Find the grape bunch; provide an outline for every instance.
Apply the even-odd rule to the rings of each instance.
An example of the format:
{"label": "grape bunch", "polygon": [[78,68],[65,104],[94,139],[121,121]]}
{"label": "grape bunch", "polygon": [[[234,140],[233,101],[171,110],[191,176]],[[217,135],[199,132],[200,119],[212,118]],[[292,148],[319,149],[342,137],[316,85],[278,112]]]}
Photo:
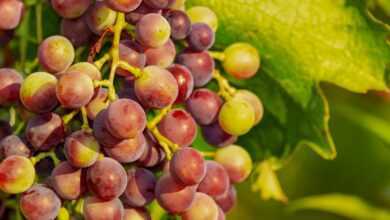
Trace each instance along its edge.
{"label": "grape bunch", "polygon": [[[15,210],[29,220],[75,219],[98,220],[140,220],[157,219],[158,213],[187,220],[222,220],[234,206],[237,200],[235,184],[244,182],[252,172],[252,160],[245,148],[236,144],[237,140],[262,121],[263,113],[263,104],[253,92],[233,87],[228,78],[247,80],[255,76],[260,67],[260,58],[257,50],[250,44],[239,42],[228,47],[223,51],[212,51],[218,27],[218,18],[211,9],[199,5],[185,10],[184,0],[106,0],[102,1],[82,0],[50,0],[51,7],[61,18],[61,34],[47,37],[39,44],[37,58],[38,66],[34,72],[25,73],[20,70],[9,68],[0,68],[0,107],[9,110],[9,120],[0,120],[0,189],[6,195],[4,200],[16,200],[16,205],[6,208]],[[1,32],[13,31],[21,21],[25,9],[22,0],[0,0],[0,15],[7,18],[0,20]],[[83,57],[76,53],[76,48],[90,48],[90,53]],[[194,140],[203,140],[202,146],[197,145]],[[12,214],[5,212],[2,217],[6,219]]]}

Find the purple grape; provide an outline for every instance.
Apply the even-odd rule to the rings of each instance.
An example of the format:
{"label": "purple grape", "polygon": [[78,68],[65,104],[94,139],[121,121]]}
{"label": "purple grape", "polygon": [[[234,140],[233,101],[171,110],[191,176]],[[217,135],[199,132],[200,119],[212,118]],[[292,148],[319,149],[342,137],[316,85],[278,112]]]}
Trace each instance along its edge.
{"label": "purple grape", "polygon": [[62,19],[61,24],[61,34],[70,40],[75,47],[79,47],[87,44],[91,38],[92,37],[92,33],[88,27],[88,26],[83,16],[79,18],[75,19]]}
{"label": "purple grape", "polygon": [[142,0],[119,0],[121,1],[115,0],[105,0],[106,4],[112,9],[116,11],[127,13],[128,13],[136,9],[141,4]]}
{"label": "purple grape", "polygon": [[168,72],[169,70],[175,78],[178,84],[179,91],[178,96],[175,102],[176,103],[182,103],[186,101],[190,96],[193,91],[194,87],[194,80],[192,75],[188,68],[182,65],[178,64],[174,64],[168,68]]}
{"label": "purple grape", "polygon": [[3,30],[8,30],[15,29],[19,24],[22,18],[23,13],[24,9],[24,5],[23,1],[17,0],[4,0],[0,1],[0,13],[1,17],[0,22],[0,29]]}
{"label": "purple grape", "polygon": [[113,136],[108,130],[105,125],[106,120],[107,116],[107,110],[103,110],[98,113],[98,114],[95,119],[93,125],[93,131],[94,135],[99,142],[99,143],[105,147],[112,147],[116,145],[121,142],[121,139],[119,139]]}
{"label": "purple grape", "polygon": [[90,133],[82,131],[76,131],[66,138],[65,142],[64,151],[67,159],[70,164],[75,167],[82,168],[88,167],[92,165],[97,161],[99,154],[100,146],[96,139]]}
{"label": "purple grape", "polygon": [[126,21],[131,24],[136,25],[141,18],[145,15],[151,13],[160,13],[161,10],[159,9],[155,9],[148,6],[143,2],[142,2],[140,6],[138,8],[131,12],[127,14],[126,15]]}
{"label": "purple grape", "polygon": [[191,30],[191,22],[188,16],[185,12],[178,10],[168,10],[164,11],[163,15],[167,20],[169,23],[171,27],[171,38],[175,40],[182,40],[186,38],[189,34]]}
{"label": "purple grape", "polygon": [[219,111],[223,103],[222,99],[214,92],[208,89],[204,88],[205,89],[199,89],[195,90],[189,98],[186,103],[186,108],[200,125],[209,125],[217,120]]}
{"label": "purple grape", "polygon": [[207,161],[206,166],[206,174],[204,178],[199,185],[198,190],[198,192],[202,192],[209,195],[209,196],[216,197],[222,195],[228,191],[230,186],[229,177],[224,167],[218,163],[213,161]]}
{"label": "purple grape", "polygon": [[228,191],[224,194],[215,198],[215,200],[216,202],[223,211],[223,212],[228,213],[235,205],[237,201],[237,195],[235,187],[232,185],[231,185]]}
{"label": "purple grape", "polygon": [[133,168],[127,171],[127,176],[128,180],[125,192],[124,193],[121,198],[124,203],[132,207],[142,207],[148,205],[154,198],[154,191],[156,183],[156,179],[153,173],[146,169],[140,168]]}
{"label": "purple grape", "polygon": [[146,4],[151,7],[154,8],[158,9],[162,9],[167,8],[170,4],[171,3],[170,0],[144,0],[145,4]]}
{"label": "purple grape", "polygon": [[215,40],[215,36],[214,32],[207,24],[201,23],[196,23],[192,25],[191,31],[187,38],[187,42],[188,42],[190,48],[195,51],[202,51],[210,49],[213,45]]}
{"label": "purple grape", "polygon": [[222,129],[217,121],[211,124],[206,126],[202,126],[202,135],[206,142],[213,146],[218,147],[224,147],[234,143],[237,141],[237,136],[233,136],[227,133]]}
{"label": "purple grape", "polygon": [[120,200],[116,198],[112,200],[107,201],[101,199],[97,197],[87,197],[84,202],[83,211],[83,215],[85,219],[86,220],[122,220],[124,216],[124,208]]}
{"label": "purple grape", "polygon": [[5,158],[13,155],[17,155],[27,157],[29,157],[31,153],[30,149],[26,146],[26,145],[18,136],[14,135],[10,135],[2,139],[0,139],[0,153],[3,158]]}
{"label": "purple grape", "polygon": [[208,52],[194,52],[186,50],[184,53],[180,54],[177,58],[177,62],[187,67],[191,72],[194,78],[194,82],[196,87],[202,87],[206,85],[212,78],[212,75],[215,65],[213,58],[210,56]]}
{"label": "purple grape", "polygon": [[92,3],[92,0],[51,0],[51,3],[54,10],[61,16],[68,19],[78,18],[79,17],[86,12],[86,11]]}
{"label": "purple grape", "polygon": [[131,139],[127,139],[123,140],[113,147],[111,148],[105,148],[105,153],[106,151],[107,155],[121,163],[129,163],[134,162],[139,159],[146,150],[146,141],[144,136],[141,132],[141,134],[139,134],[135,137]]}
{"label": "purple grape", "polygon": [[58,166],[54,168],[51,174],[50,179],[50,185],[61,198],[67,200],[74,200],[80,197],[84,191],[85,186],[83,173],[81,169],[73,168],[69,162],[61,162]]}
{"label": "purple grape", "polygon": [[160,164],[165,158],[165,154],[164,152],[159,145],[152,135],[148,132],[144,132],[144,133],[146,140],[146,148],[144,152],[138,161],[138,165],[145,167],[154,167]]}
{"label": "purple grape", "polygon": [[147,59],[147,65],[155,65],[160,67],[165,68],[171,65],[173,62],[175,58],[176,54],[176,49],[174,43],[170,40],[168,40],[163,46],[155,48],[149,48],[145,50],[145,54]]}
{"label": "purple grape", "polygon": [[118,197],[125,191],[127,182],[127,176],[125,171],[121,164],[114,160],[110,158],[104,158],[99,160],[87,170],[87,178],[89,189],[93,192],[100,198],[104,200],[110,200]]}
{"label": "purple grape", "polygon": [[1,120],[0,121],[0,140],[1,140],[9,135],[13,134],[12,133],[12,129],[9,123],[9,122]]}
{"label": "purple grape", "polygon": [[23,81],[22,77],[16,70],[8,68],[1,68],[0,71],[0,106],[9,104],[13,102],[18,101],[20,88]]}

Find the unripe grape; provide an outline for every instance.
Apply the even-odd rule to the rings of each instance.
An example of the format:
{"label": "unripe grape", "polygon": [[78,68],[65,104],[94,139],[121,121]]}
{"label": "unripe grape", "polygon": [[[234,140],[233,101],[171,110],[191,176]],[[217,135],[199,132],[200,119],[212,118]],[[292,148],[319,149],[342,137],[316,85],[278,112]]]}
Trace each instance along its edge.
{"label": "unripe grape", "polygon": [[189,34],[191,30],[191,22],[188,16],[185,12],[178,10],[166,10],[163,15],[167,20],[169,23],[171,27],[171,35],[172,39],[177,40],[182,40],[186,38]]}
{"label": "unripe grape", "polygon": [[116,145],[111,148],[105,148],[105,152],[112,158],[116,160],[121,163],[129,163],[134,162],[140,158],[145,151],[146,149],[146,141],[144,135],[141,133],[135,137],[131,139],[125,139],[120,142]]}
{"label": "unripe grape", "polygon": [[171,29],[169,23],[164,17],[159,14],[155,13],[151,13],[142,17],[136,26],[136,39],[142,44],[147,47],[159,47],[165,44],[169,39],[171,33]]}
{"label": "unripe grape", "polygon": [[34,182],[35,176],[35,169],[33,165],[29,159],[25,157],[21,156],[14,155],[6,158],[0,164],[0,189],[4,192],[11,194],[17,194],[25,191],[31,187]]}
{"label": "unripe grape", "polygon": [[194,201],[190,208],[181,214],[181,216],[182,220],[218,220],[219,210],[217,205],[213,199],[209,196],[203,193],[197,193],[196,192]]}
{"label": "unripe grape", "polygon": [[219,122],[223,130],[232,135],[236,135],[237,136],[245,134],[252,128],[255,122],[255,112],[253,108],[247,101],[239,99],[231,99],[224,104],[221,109],[219,115]]}
{"label": "unripe grape", "polygon": [[192,29],[190,33],[187,38],[187,42],[188,42],[190,48],[195,51],[202,51],[210,49],[213,45],[215,40],[215,35],[211,28],[207,25],[203,23],[197,23],[192,25]]}
{"label": "unripe grape", "polygon": [[86,20],[87,24],[91,31],[95,33],[96,34],[100,34],[106,29],[111,26],[115,24],[117,13],[106,5],[105,3],[101,2],[97,2],[91,7],[90,7],[86,14]]}
{"label": "unripe grape", "polygon": [[194,87],[194,80],[192,75],[188,68],[182,65],[178,64],[174,64],[168,68],[168,70],[175,78],[178,84],[179,91],[178,96],[175,102],[176,103],[182,103],[186,101],[189,98],[193,91]]}
{"label": "unripe grape", "polygon": [[225,56],[223,62],[223,66],[226,72],[231,75],[238,79],[247,79],[253,77],[258,71],[260,67],[260,57],[258,52],[256,48],[249,44],[245,43],[236,43],[225,49],[224,54]]}
{"label": "unripe grape", "polygon": [[236,94],[235,93],[234,98],[236,98],[244,100],[251,104],[254,109],[255,113],[255,125],[259,123],[262,120],[264,112],[264,108],[262,103],[258,96],[256,95],[252,92],[248,90],[238,90]]}
{"label": "unripe grape", "polygon": [[80,17],[88,8],[91,4],[93,0],[51,0],[51,3],[53,8],[61,17],[69,19],[72,19]]}
{"label": "unripe grape", "polygon": [[101,73],[99,69],[94,65],[88,62],[79,62],[69,67],[66,71],[67,72],[77,72],[82,73],[87,75],[93,80],[101,80]]}
{"label": "unripe grape", "polygon": [[187,14],[190,18],[190,19],[193,24],[198,23],[204,23],[211,27],[214,32],[216,32],[218,27],[218,19],[216,15],[210,8],[202,6],[196,6],[187,10]]}
{"label": "unripe grape", "polygon": [[19,24],[21,20],[23,14],[24,6],[23,1],[17,0],[3,0],[1,1],[0,2],[0,13],[1,17],[0,24],[0,29],[3,30],[8,30],[15,29]]}
{"label": "unripe grape", "polygon": [[88,167],[94,164],[98,158],[100,149],[100,146],[96,139],[90,134],[86,132],[81,131],[77,131],[72,134],[66,138],[65,143],[64,149],[66,157],[72,166],[82,168]]}
{"label": "unripe grape", "polygon": [[23,79],[21,75],[15,70],[10,68],[0,68],[0,106],[9,104],[18,100],[19,98],[19,93],[21,85],[23,81]]}

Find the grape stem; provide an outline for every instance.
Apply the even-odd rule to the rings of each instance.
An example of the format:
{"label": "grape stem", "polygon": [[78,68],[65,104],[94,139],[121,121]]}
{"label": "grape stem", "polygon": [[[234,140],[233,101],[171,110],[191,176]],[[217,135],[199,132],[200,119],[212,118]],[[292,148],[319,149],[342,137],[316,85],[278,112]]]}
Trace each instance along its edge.
{"label": "grape stem", "polygon": [[57,166],[60,162],[60,161],[57,156],[54,149],[48,152],[42,152],[33,157],[30,158],[30,162],[31,161],[33,165],[35,165],[40,161],[45,158],[50,157],[53,161],[55,166]]}
{"label": "grape stem", "polygon": [[14,107],[12,105],[9,110],[9,117],[10,115],[9,123],[11,127],[15,127],[14,126],[16,122],[16,111]]}
{"label": "grape stem", "polygon": [[108,53],[105,54],[98,60],[94,62],[94,65],[100,70],[101,70],[105,63],[111,59],[111,55]]}
{"label": "grape stem", "polygon": [[87,116],[87,112],[85,107],[81,107],[82,120],[83,120],[82,129],[86,131],[87,132],[92,132],[92,130],[89,125],[88,117]]}
{"label": "grape stem", "polygon": [[228,80],[221,75],[219,71],[220,70],[214,70],[213,74],[213,78],[217,81],[219,88],[219,92],[217,93],[225,99],[225,100],[229,100],[235,95],[236,91],[236,89],[229,84]]}
{"label": "grape stem", "polygon": [[43,37],[42,24],[42,2],[40,1],[36,4],[35,8],[36,18],[36,28],[37,40],[38,44],[42,41]]}
{"label": "grape stem", "polygon": [[22,121],[19,123],[18,124],[14,132],[15,135],[19,135],[25,126],[27,124],[23,121]]}
{"label": "grape stem", "polygon": [[23,219],[20,208],[19,203],[20,199],[20,195],[18,195],[20,194],[16,195],[16,199],[12,199],[6,200],[4,204],[6,208],[10,208],[15,210],[15,220],[23,220]]}
{"label": "grape stem", "polygon": [[203,157],[207,157],[214,158],[216,156],[216,152],[204,152],[202,151],[201,153]]}
{"label": "grape stem", "polygon": [[64,125],[65,125],[69,124],[72,119],[78,114],[80,110],[73,110],[73,111],[63,116],[62,118]]}
{"label": "grape stem", "polygon": [[224,61],[225,57],[225,54],[223,52],[213,51],[209,51],[210,56],[215,59],[220,61]]}

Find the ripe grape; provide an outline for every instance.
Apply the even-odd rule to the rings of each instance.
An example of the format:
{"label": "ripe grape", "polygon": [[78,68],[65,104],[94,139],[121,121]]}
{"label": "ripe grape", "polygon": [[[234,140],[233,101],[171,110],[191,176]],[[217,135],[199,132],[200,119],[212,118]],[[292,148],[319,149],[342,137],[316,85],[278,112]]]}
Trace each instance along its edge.
{"label": "ripe grape", "polygon": [[58,73],[64,71],[73,63],[75,56],[75,52],[72,43],[66,38],[57,34],[56,36],[52,36],[45,39],[40,45],[38,51],[38,56],[39,62],[43,68],[47,71],[51,73]]}
{"label": "ripe grape", "polygon": [[195,196],[194,201],[190,208],[183,213],[181,215],[182,220],[218,220],[219,210],[217,205],[213,199],[207,195],[203,193],[196,193]]}
{"label": "ripe grape", "polygon": [[118,143],[118,144],[111,148],[105,148],[105,152],[112,158],[116,160],[121,163],[129,163],[134,162],[140,158],[145,151],[146,149],[146,141],[144,135],[141,133],[136,136],[136,137],[129,139],[125,139]]}
{"label": "ripe grape", "polygon": [[54,113],[44,113],[46,114],[37,115],[30,119],[28,122],[25,134],[28,142],[33,146],[35,150],[44,151],[49,150],[57,145],[63,141],[65,135],[65,131],[63,122],[61,118],[58,114]]}
{"label": "ripe grape", "polygon": [[51,3],[53,8],[57,13],[58,14],[64,18],[71,19],[80,17],[88,8],[91,5],[92,1],[90,0],[51,0]]}
{"label": "ripe grape", "polygon": [[123,13],[128,13],[134,10],[141,4],[142,0],[105,0],[106,4],[111,8],[116,11],[125,12]]}
{"label": "ripe grape", "polygon": [[226,218],[225,214],[221,208],[218,208],[218,218],[216,219],[221,220],[225,220]]}
{"label": "ripe grape", "polygon": [[215,40],[215,35],[213,31],[207,24],[201,23],[197,23],[192,25],[191,31],[187,38],[187,42],[188,42],[190,48],[195,51],[202,51],[210,49],[213,45]]}
{"label": "ripe grape", "polygon": [[206,173],[206,169],[205,162],[202,155],[194,149],[186,147],[187,148],[182,148],[175,153],[170,163],[170,172],[171,176],[178,180],[186,185],[194,185],[199,183],[204,177]]}
{"label": "ripe grape", "polygon": [[154,191],[156,183],[156,179],[153,173],[146,169],[140,168],[133,168],[127,171],[127,176],[128,180],[125,192],[124,193],[121,198],[124,203],[132,207],[142,207],[147,205],[155,198]]}
{"label": "ripe grape", "polygon": [[175,40],[182,40],[186,38],[189,34],[191,30],[191,22],[188,16],[185,12],[178,10],[168,10],[164,11],[163,15],[167,20],[169,23],[171,27],[171,38]]}
{"label": "ripe grape", "polygon": [[101,2],[96,2],[94,5],[89,8],[85,16],[86,16],[86,20],[87,24],[91,31],[95,33],[96,34],[100,34],[106,29],[114,24],[116,20],[117,14],[114,10],[110,9],[105,3]]}
{"label": "ripe grape", "polygon": [[173,109],[165,116],[159,124],[158,128],[162,135],[164,136],[181,147],[186,147],[192,144],[196,137],[197,131],[197,126],[194,120],[191,115],[184,110],[180,109]]}
{"label": "ripe grape", "polygon": [[180,54],[177,58],[177,62],[187,67],[191,72],[193,76],[195,85],[197,87],[202,87],[208,83],[212,78],[212,75],[215,65],[214,61],[208,52],[194,52],[187,50]]}
{"label": "ripe grape", "polygon": [[234,136],[227,133],[221,128],[219,122],[217,121],[207,126],[202,126],[202,135],[206,142],[213,146],[218,147],[223,147],[227,146],[236,142],[238,136]]}
{"label": "ripe grape", "polygon": [[98,114],[95,119],[93,125],[93,129],[94,135],[99,142],[101,144],[105,147],[113,147],[119,143],[120,143],[121,139],[119,139],[113,136],[108,130],[105,125],[105,123],[107,115],[107,110],[103,110],[98,113]]}
{"label": "ripe grape", "polygon": [[86,132],[82,131],[76,131],[66,138],[64,148],[65,154],[68,161],[71,165],[75,167],[82,168],[88,167],[94,164],[98,158],[100,149],[100,146],[96,139],[90,134]]}
{"label": "ripe grape", "polygon": [[216,197],[222,195],[228,191],[230,185],[228,173],[226,171],[223,166],[218,163],[214,161],[207,161],[206,164],[206,174],[202,181],[199,185],[198,190],[198,192],[202,192],[209,195],[209,196]]}
{"label": "ripe grape", "polygon": [[22,156],[15,155],[5,158],[0,164],[0,188],[3,192],[11,194],[17,194],[25,191],[31,187],[34,182],[35,174],[35,170],[33,165],[29,159]]}
{"label": "ripe grape", "polygon": [[97,197],[87,197],[84,202],[83,211],[83,215],[85,219],[86,220],[122,220],[124,215],[124,208],[120,200],[116,198],[112,200],[107,201],[101,199]]}
{"label": "ripe grape", "polygon": [[12,134],[12,129],[9,123],[9,122],[1,120],[0,121],[0,140],[7,136]]}
{"label": "ripe grape", "polygon": [[61,35],[62,35],[69,39],[75,47],[79,47],[87,44],[91,38],[92,37],[92,33],[87,24],[85,20],[85,17],[79,17],[81,18],[71,19],[62,19],[61,24]]}
{"label": "ripe grape", "polygon": [[177,82],[179,90],[178,92],[178,96],[175,102],[176,103],[182,103],[186,101],[190,96],[193,91],[194,87],[194,80],[192,75],[188,68],[182,65],[178,64],[174,64],[168,68],[168,70],[175,78]]}
{"label": "ripe grape", "polygon": [[16,70],[8,68],[0,68],[0,106],[9,104],[10,103],[17,101],[19,98],[19,93],[21,85],[23,81],[22,77]]}
{"label": "ripe grape", "polygon": [[211,27],[215,33],[218,27],[218,19],[216,15],[210,8],[202,6],[196,6],[187,10],[187,14],[190,18],[190,19],[193,24],[198,23],[204,23]]}
{"label": "ripe grape", "polygon": [[258,71],[260,67],[260,58],[257,49],[251,45],[246,43],[235,43],[225,49],[224,53],[225,57],[223,61],[223,66],[226,72],[238,79],[247,79],[253,77]]}
{"label": "ripe grape", "polygon": [[68,68],[66,72],[76,72],[88,75],[92,80],[101,80],[101,73],[98,68],[94,65],[90,63],[86,62],[80,62],[78,63],[77,63]]}
{"label": "ripe grape", "polygon": [[97,116],[99,112],[100,112],[108,107],[108,103],[107,101],[108,97],[108,93],[107,89],[103,88],[99,88],[95,90],[95,94],[91,101],[88,103],[86,107],[87,115],[90,120],[94,120]]}
{"label": "ripe grape", "polygon": [[50,189],[42,185],[35,185],[26,192],[22,194],[20,201],[20,208],[23,215],[29,220],[51,220],[56,218],[58,214],[61,207],[61,202],[57,195]]}
{"label": "ripe grape", "polygon": [[42,72],[35,72],[37,73],[30,74],[24,81],[21,86],[20,91],[20,99],[26,109],[35,113],[42,113],[49,112],[54,109],[58,102],[56,96],[56,89],[57,81],[56,77],[48,73]]}
{"label": "ripe grape", "polygon": [[122,166],[116,160],[109,158],[104,158],[97,161],[95,164],[88,168],[87,173],[87,178],[89,189],[94,193],[100,198],[106,200],[111,200],[118,197],[125,191],[127,182],[127,177],[126,172]]}
{"label": "ripe grape", "polygon": [[178,85],[176,80],[170,72],[157,66],[149,66],[144,69],[141,77],[135,81],[135,92],[137,96],[140,101],[145,107],[158,108],[163,108],[174,103],[178,95]]}
{"label": "ripe grape", "polygon": [[170,0],[144,0],[145,4],[146,4],[151,7],[154,8],[159,9],[163,9],[168,7],[170,3]]}
{"label": "ripe grape", "polygon": [[13,155],[17,155],[27,157],[29,157],[31,153],[30,149],[26,146],[26,145],[18,136],[14,135],[10,135],[1,139],[0,140],[0,151],[1,157],[5,158]]}
{"label": "ripe grape", "polygon": [[136,40],[146,47],[159,47],[164,45],[169,39],[171,31],[170,26],[168,22],[164,17],[159,14],[155,13],[151,13],[142,17],[139,21],[136,26]]}
{"label": "ripe grape", "polygon": [[244,100],[251,104],[251,105],[254,109],[255,113],[255,125],[259,123],[263,117],[264,111],[263,105],[259,98],[252,92],[248,90],[239,90],[234,96],[234,98],[236,98]]}
{"label": "ripe grape", "polygon": [[222,129],[228,133],[232,135],[242,135],[247,133],[253,127],[255,120],[255,112],[253,107],[247,101],[240,99],[233,99],[226,102],[222,107],[220,111],[219,118],[219,122]]}
{"label": "ripe grape", "polygon": [[94,87],[92,79],[88,75],[81,72],[68,72],[60,76],[56,89],[56,94],[59,101],[64,108],[77,109],[87,105],[92,98],[94,94]]}
{"label": "ripe grape", "polygon": [[191,114],[197,122],[198,124],[203,125],[208,125],[216,121],[218,117],[218,114],[223,103],[222,99],[214,92],[208,89],[204,88],[205,89],[199,89],[195,90],[189,98],[186,103],[186,108]]}
{"label": "ripe grape", "polygon": [[110,104],[107,110],[106,119],[106,127],[111,134],[119,139],[133,138],[139,134],[142,133],[146,126],[146,116],[144,111],[142,107],[136,102],[130,99],[118,99]]}
{"label": "ripe grape", "polygon": [[81,169],[76,168],[72,167],[70,163],[65,161],[66,162],[61,162],[58,166],[54,168],[51,174],[50,179],[50,185],[61,198],[67,200],[74,200],[80,197],[84,190],[85,186],[83,173]]}
{"label": "ripe grape", "polygon": [[154,65],[158,66],[162,68],[166,68],[172,64],[175,58],[176,54],[176,48],[174,44],[171,40],[168,40],[165,44],[160,47],[154,48],[149,48],[145,50],[147,65]]}
{"label": "ripe grape", "polygon": [[15,29],[19,24],[22,18],[23,13],[24,9],[24,5],[23,1],[17,0],[4,0],[0,1],[0,13],[1,17],[0,22],[0,29],[3,30],[8,30]]}
{"label": "ripe grape", "polygon": [[138,161],[139,165],[145,167],[154,167],[156,166],[165,159],[165,154],[164,152],[159,145],[152,135],[147,132],[144,132],[144,133],[146,140],[146,148],[144,152]]}
{"label": "ripe grape", "polygon": [[181,213],[187,210],[191,205],[193,203],[196,190],[196,186],[186,186],[176,181],[169,175],[165,174],[158,180],[155,189],[155,193],[157,200],[161,207],[162,207],[170,213],[175,214]]}
{"label": "ripe grape", "polygon": [[143,16],[150,13],[159,13],[162,11],[159,9],[155,9],[150,7],[143,2],[142,2],[140,6],[138,8],[131,12],[127,14],[126,15],[126,21],[131,24],[134,25],[136,25]]}
{"label": "ripe grape", "polygon": [[[134,67],[142,69],[146,64],[146,56],[143,52],[143,48],[141,48],[138,44],[128,40],[124,41],[120,41],[122,42],[119,44],[119,55],[121,60],[128,63],[129,64]],[[116,74],[120,75],[125,77],[132,76],[132,73],[120,68],[118,68],[116,72]]]}
{"label": "ripe grape", "polygon": [[220,196],[216,198],[215,199],[216,202],[222,210],[226,213],[228,213],[235,205],[237,201],[236,189],[235,188],[232,184],[229,189],[225,194]]}
{"label": "ripe grape", "polygon": [[140,209],[130,208],[126,208],[125,211],[123,220],[152,220],[150,215],[146,209]]}

